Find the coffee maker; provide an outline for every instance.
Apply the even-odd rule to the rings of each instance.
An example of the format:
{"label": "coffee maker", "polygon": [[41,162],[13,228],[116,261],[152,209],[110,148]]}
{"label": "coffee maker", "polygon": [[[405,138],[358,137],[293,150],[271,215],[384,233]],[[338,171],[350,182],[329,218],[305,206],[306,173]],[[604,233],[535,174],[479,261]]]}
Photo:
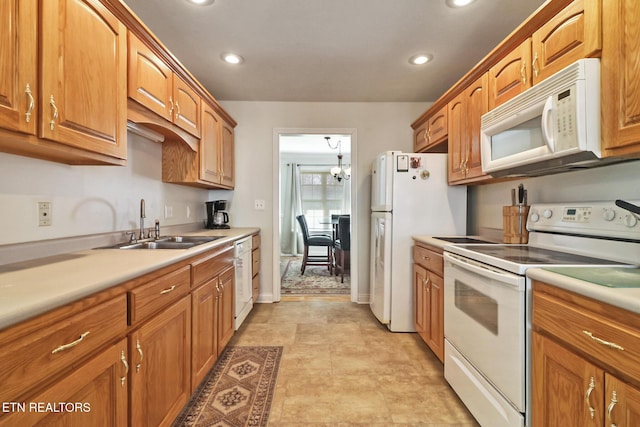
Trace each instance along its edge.
{"label": "coffee maker", "polygon": [[225,200],[219,200],[213,201],[205,202],[207,210],[207,222],[206,227],[209,229],[229,229],[230,227],[228,223],[229,219],[226,209],[227,201]]}

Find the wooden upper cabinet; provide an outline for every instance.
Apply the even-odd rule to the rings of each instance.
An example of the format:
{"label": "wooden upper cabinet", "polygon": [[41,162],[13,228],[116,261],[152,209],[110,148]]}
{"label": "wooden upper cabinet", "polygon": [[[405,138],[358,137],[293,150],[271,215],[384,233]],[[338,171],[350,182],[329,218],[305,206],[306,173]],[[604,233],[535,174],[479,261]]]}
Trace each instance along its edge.
{"label": "wooden upper cabinet", "polygon": [[39,136],[43,138],[81,149],[122,159],[126,159],[126,77],[126,27],[97,0],[49,0],[40,2],[42,10],[40,47],[41,51],[40,125]]}
{"label": "wooden upper cabinet", "polygon": [[536,84],[577,60],[587,57],[599,56],[602,46],[601,0],[574,0],[573,2],[533,33],[532,42],[532,52],[533,84]]}
{"label": "wooden upper cabinet", "polygon": [[214,183],[221,183],[221,178],[222,160],[220,156],[222,148],[221,127],[221,120],[217,113],[206,103],[203,103],[202,112],[202,131],[199,148],[200,164],[200,179],[206,181]]}
{"label": "wooden upper cabinet", "polygon": [[640,152],[640,84],[638,78],[640,74],[640,2],[633,0],[612,0],[605,2],[603,10],[603,43],[601,75],[602,89],[601,94],[602,104],[602,137],[604,156],[636,154]]}
{"label": "wooden upper cabinet", "polygon": [[201,99],[191,87],[172,71],[170,67],[139,39],[133,33],[129,32],[128,39],[128,96],[155,114],[179,127],[198,139],[201,133]]}
{"label": "wooden upper cabinet", "polygon": [[201,132],[200,125],[201,100],[194,90],[181,80],[175,73],[173,76],[173,120],[175,124],[196,137],[200,137]]}
{"label": "wooden upper cabinet", "polygon": [[531,39],[529,38],[516,49],[515,49],[489,69],[488,84],[489,96],[488,101],[490,110],[500,105],[531,87],[532,83],[531,68]]}
{"label": "wooden upper cabinet", "polygon": [[[448,134],[448,125],[447,121],[448,115],[448,110],[446,105],[428,117],[424,124],[414,131],[414,152],[424,152],[428,151],[435,152],[443,152],[434,147],[446,142]],[[446,152],[446,145],[445,147],[444,152]]]}
{"label": "wooden upper cabinet", "polygon": [[38,20],[37,9],[37,0],[16,0],[0,2],[0,27],[4,29],[0,34],[0,87],[0,127],[34,135],[36,134],[37,113],[36,102],[38,89],[37,74],[37,28],[35,24]]}
{"label": "wooden upper cabinet", "polygon": [[169,67],[143,43],[129,31],[128,36],[128,97],[134,100],[165,119],[171,122],[172,114],[170,102],[173,94],[173,74]]}
{"label": "wooden upper cabinet", "polygon": [[465,166],[467,179],[474,179],[483,176],[481,161],[481,116],[488,111],[488,76],[486,72],[485,74],[470,86],[465,92],[468,106],[467,115],[467,135],[468,140],[467,155]]}
{"label": "wooden upper cabinet", "polygon": [[224,187],[233,188],[235,183],[235,158],[234,128],[227,123],[223,121],[221,130],[222,144],[221,155],[220,155],[222,164],[221,179],[221,183]]}
{"label": "wooden upper cabinet", "polygon": [[448,103],[448,157],[448,179],[449,183],[457,182],[465,178],[464,168],[463,168],[467,150],[467,141],[465,137],[466,121],[466,114],[465,93],[462,92]]}
{"label": "wooden upper cabinet", "polygon": [[448,127],[449,183],[464,183],[473,182],[490,177],[482,174],[481,161],[480,138],[480,120],[482,115],[488,111],[488,74],[485,73],[449,103]]}

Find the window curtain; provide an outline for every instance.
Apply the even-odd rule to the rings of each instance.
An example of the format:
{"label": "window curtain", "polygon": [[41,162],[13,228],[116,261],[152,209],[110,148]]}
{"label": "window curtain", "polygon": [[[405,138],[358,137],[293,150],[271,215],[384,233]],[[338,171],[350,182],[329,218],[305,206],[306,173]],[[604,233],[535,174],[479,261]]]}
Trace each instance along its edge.
{"label": "window curtain", "polygon": [[297,223],[296,216],[302,214],[301,182],[299,165],[296,163],[288,163],[283,169],[285,172],[282,177],[281,206],[280,210],[281,214],[280,222],[281,240],[281,254],[292,255],[298,255],[303,253],[304,247],[302,236],[298,231],[299,228]]}

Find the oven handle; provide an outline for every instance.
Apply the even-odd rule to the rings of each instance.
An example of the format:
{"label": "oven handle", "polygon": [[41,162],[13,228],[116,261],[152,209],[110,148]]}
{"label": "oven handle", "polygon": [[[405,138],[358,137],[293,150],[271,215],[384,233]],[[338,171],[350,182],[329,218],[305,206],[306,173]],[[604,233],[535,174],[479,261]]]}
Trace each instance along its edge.
{"label": "oven handle", "polygon": [[449,262],[454,266],[458,267],[461,269],[469,271],[486,278],[492,279],[507,285],[520,288],[521,276],[499,270],[490,266],[470,260],[448,252],[444,252],[444,259]]}

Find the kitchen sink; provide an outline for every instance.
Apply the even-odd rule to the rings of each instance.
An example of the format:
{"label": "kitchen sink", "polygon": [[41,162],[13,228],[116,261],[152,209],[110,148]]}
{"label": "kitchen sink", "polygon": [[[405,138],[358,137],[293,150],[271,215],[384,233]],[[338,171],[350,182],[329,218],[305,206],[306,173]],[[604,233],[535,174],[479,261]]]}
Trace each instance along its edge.
{"label": "kitchen sink", "polygon": [[98,249],[121,249],[125,250],[140,249],[187,249],[202,244],[211,242],[220,238],[222,236],[163,236],[157,239],[151,239],[135,242],[117,244],[112,246],[104,247]]}

